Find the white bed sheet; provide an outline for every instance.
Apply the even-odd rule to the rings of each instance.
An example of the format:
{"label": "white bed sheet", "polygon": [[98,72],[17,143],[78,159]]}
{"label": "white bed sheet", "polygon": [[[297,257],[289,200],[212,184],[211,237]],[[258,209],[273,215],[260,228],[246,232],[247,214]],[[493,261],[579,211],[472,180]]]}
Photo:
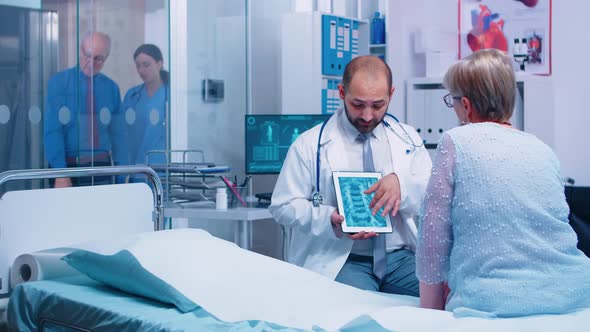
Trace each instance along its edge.
{"label": "white bed sheet", "polygon": [[416,304],[416,300],[405,297],[391,297],[365,291],[336,282],[316,273],[288,263],[239,248],[235,244],[212,236],[205,231],[194,229],[177,229],[141,234],[133,237],[104,242],[81,244],[76,247],[103,255],[112,255],[124,249],[132,254],[145,270],[164,281],[217,318],[227,322],[235,322],[248,320],[269,322],[291,327],[309,330],[317,327],[331,331],[336,330],[354,318],[392,306]]}
{"label": "white bed sheet", "polygon": [[130,251],[144,268],[171,285],[217,318],[230,322],[249,320],[259,320],[302,329],[322,328],[330,331],[340,329],[351,331],[371,330],[378,324],[392,331],[574,331],[585,330],[590,324],[590,309],[565,315],[548,315],[508,319],[458,318],[449,312],[417,308],[418,299],[405,296],[386,296],[361,290],[335,282],[315,273],[281,261],[241,249],[233,244],[214,237],[202,230],[188,229],[141,234],[134,238],[113,242],[109,245],[81,246],[86,249],[104,254],[112,254],[123,248]]}
{"label": "white bed sheet", "polygon": [[357,318],[345,326],[345,330],[349,327],[358,327],[349,330],[359,331],[375,322],[386,329],[399,332],[429,331],[446,332],[499,332],[524,332],[528,331],[543,332],[587,331],[590,327],[590,309],[562,315],[543,315],[513,318],[499,318],[491,319],[471,317],[455,317],[452,312],[405,306],[398,306],[384,309],[375,313]]}

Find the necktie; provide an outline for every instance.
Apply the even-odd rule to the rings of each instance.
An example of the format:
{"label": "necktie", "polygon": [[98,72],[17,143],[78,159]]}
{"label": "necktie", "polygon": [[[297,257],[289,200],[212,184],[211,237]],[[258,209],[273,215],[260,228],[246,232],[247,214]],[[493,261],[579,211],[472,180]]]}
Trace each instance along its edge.
{"label": "necktie", "polygon": [[[377,278],[381,279],[384,277],[386,270],[386,257],[385,238],[384,234],[379,236],[372,239],[373,243],[373,272]],[[371,172],[375,171],[371,146],[370,142],[371,134],[367,134],[361,133],[358,138],[363,142],[363,168],[365,172]]]}
{"label": "necktie", "polygon": [[97,148],[98,150],[99,144],[99,137],[98,126],[95,117],[94,92],[92,82],[92,77],[88,77],[87,82],[87,86],[86,107],[88,115],[88,141],[93,154]]}

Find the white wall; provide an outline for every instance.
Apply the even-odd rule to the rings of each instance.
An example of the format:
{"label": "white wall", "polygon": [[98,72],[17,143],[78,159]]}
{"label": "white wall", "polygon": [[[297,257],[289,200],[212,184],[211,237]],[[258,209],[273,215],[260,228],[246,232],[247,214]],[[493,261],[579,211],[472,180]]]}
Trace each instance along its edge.
{"label": "white wall", "polygon": [[[204,150],[207,160],[230,165],[237,172],[243,174],[243,159],[244,149],[234,138],[243,136],[243,119],[246,112],[246,55],[245,9],[243,1],[231,0],[233,1],[188,1],[188,17],[186,50],[187,54],[187,76],[188,148]],[[201,97],[202,79],[224,79],[225,99],[218,103],[204,103]]]}
{"label": "white wall", "polygon": [[251,76],[251,110],[253,114],[279,114],[281,105],[281,56],[280,52],[281,24],[281,16],[290,11],[291,3],[286,0],[279,1],[275,0],[256,0],[251,2]]}
{"label": "white wall", "polygon": [[[590,154],[584,151],[584,147],[590,138],[590,132],[586,127],[590,120],[590,104],[584,97],[587,93],[588,84],[582,80],[590,75],[590,63],[584,60],[577,61],[576,56],[583,57],[590,52],[590,45],[584,41],[589,40],[584,29],[580,28],[586,19],[585,15],[590,9],[590,2],[582,0],[563,1],[556,0],[552,1],[552,77],[554,89],[554,103],[546,106],[553,109],[555,121],[553,127],[553,147],[561,162],[563,175],[574,178],[578,185],[590,185]],[[390,108],[391,113],[402,115],[405,108],[405,80],[424,74],[423,58],[413,53],[413,35],[417,29],[427,24],[438,26],[441,30],[458,32],[457,23],[457,0],[390,0],[387,18],[388,62],[392,69],[396,90]],[[542,109],[538,113],[545,113]]]}
{"label": "white wall", "polygon": [[[253,0],[251,4],[251,83],[250,96],[251,110],[252,114],[281,114],[281,44],[281,15],[290,12],[292,4],[287,0]],[[281,244],[280,240],[282,235],[280,228],[273,219],[253,222],[253,250],[274,257],[281,257]],[[273,175],[254,175],[252,181],[252,187],[253,193],[266,192],[272,192],[277,176]]]}
{"label": "white wall", "polygon": [[565,1],[553,0],[552,39],[552,73],[554,85],[555,115],[555,150],[561,162],[563,175],[576,179],[576,185],[590,186],[590,154],[587,150],[590,134],[588,127],[590,120],[590,103],[588,99],[588,89],[590,85],[586,80],[590,75],[590,63],[584,59],[590,52],[590,39],[584,27],[587,23],[587,14],[590,10],[590,2],[583,0],[575,0]]}
{"label": "white wall", "polygon": [[389,111],[405,121],[406,80],[413,77],[424,77],[424,56],[414,54],[414,35],[419,29],[427,26],[437,28],[443,31],[458,33],[457,22],[458,13],[457,0],[415,0],[411,1],[399,0],[391,0],[388,4],[388,11],[386,15],[387,59],[392,71],[394,85],[396,89],[390,105]]}
{"label": "white wall", "polygon": [[[178,98],[184,105],[172,105],[173,116],[182,119],[185,115],[187,121],[182,124],[177,120],[176,125],[184,125],[186,130],[186,142],[180,142],[178,136],[173,147],[203,150],[207,161],[228,165],[232,168],[232,174],[238,174],[243,180],[244,168],[244,127],[243,123],[247,108],[246,99],[246,35],[245,2],[241,0],[226,0],[222,1],[186,1],[185,13],[175,12],[175,15],[186,15],[186,35],[172,45],[172,59],[184,59],[184,66],[178,67],[172,75],[183,75],[184,80],[172,88],[180,90]],[[229,240],[233,240],[234,223],[211,220],[189,220],[189,226],[203,228],[217,236]],[[204,103],[201,96],[202,80],[206,78],[224,80],[224,99],[218,103]],[[172,16],[170,24],[175,25],[176,20]],[[174,40],[178,37],[173,35],[170,39]]]}

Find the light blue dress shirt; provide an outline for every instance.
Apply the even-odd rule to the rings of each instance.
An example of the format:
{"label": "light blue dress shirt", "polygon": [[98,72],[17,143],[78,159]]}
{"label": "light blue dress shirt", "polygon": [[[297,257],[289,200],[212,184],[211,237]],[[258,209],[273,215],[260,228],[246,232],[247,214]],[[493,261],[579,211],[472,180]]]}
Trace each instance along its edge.
{"label": "light blue dress shirt", "polygon": [[[67,167],[66,158],[87,157],[92,155],[92,144],[89,138],[89,113],[87,109],[88,77],[77,66],[57,73],[48,82],[48,89],[46,107],[46,112],[44,116],[44,145],[45,155],[50,167],[55,168]],[[123,118],[120,108],[120,94],[118,85],[105,75],[98,73],[92,78],[93,82],[95,113],[94,119],[98,133],[99,146],[94,146],[95,155],[100,153],[111,152],[115,165],[128,165],[127,141]]]}
{"label": "light blue dress shirt", "polygon": [[577,249],[577,237],[568,223],[569,209],[564,196],[564,187],[557,158],[551,149],[533,135],[492,123],[479,123],[457,127],[446,132],[440,141],[425,199],[419,228],[416,258],[417,277],[423,282],[431,284],[447,281],[451,291],[445,308],[459,315],[501,317],[566,313],[590,306],[590,259]]}
{"label": "light blue dress shirt", "polygon": [[[353,125],[346,116],[340,117],[340,125],[347,144],[345,152],[349,159],[350,163],[353,167],[350,171],[359,171],[363,170],[363,144],[357,140],[360,132]],[[373,138],[371,142],[371,146],[373,158],[373,163],[377,169],[383,169],[384,166],[393,168],[393,162],[390,145],[385,131],[388,130],[383,124],[379,124],[371,133]],[[392,217],[392,225],[394,229],[392,233],[384,234],[386,241],[386,251],[390,252],[407,246],[398,229],[401,221],[397,222],[393,218],[400,218],[399,214]],[[373,241],[359,240],[355,240],[352,250],[353,254],[373,256]],[[389,174],[382,174],[383,177]]]}

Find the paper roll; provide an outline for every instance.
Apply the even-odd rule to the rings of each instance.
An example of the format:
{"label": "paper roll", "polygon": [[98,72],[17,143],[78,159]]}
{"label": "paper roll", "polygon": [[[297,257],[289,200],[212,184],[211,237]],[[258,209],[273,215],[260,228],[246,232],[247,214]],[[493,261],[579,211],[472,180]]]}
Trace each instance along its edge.
{"label": "paper roll", "polygon": [[75,250],[75,248],[55,248],[21,255],[16,258],[10,270],[10,286],[13,288],[20,284],[26,282],[53,279],[77,274],[81,274],[61,259],[61,258]]}

